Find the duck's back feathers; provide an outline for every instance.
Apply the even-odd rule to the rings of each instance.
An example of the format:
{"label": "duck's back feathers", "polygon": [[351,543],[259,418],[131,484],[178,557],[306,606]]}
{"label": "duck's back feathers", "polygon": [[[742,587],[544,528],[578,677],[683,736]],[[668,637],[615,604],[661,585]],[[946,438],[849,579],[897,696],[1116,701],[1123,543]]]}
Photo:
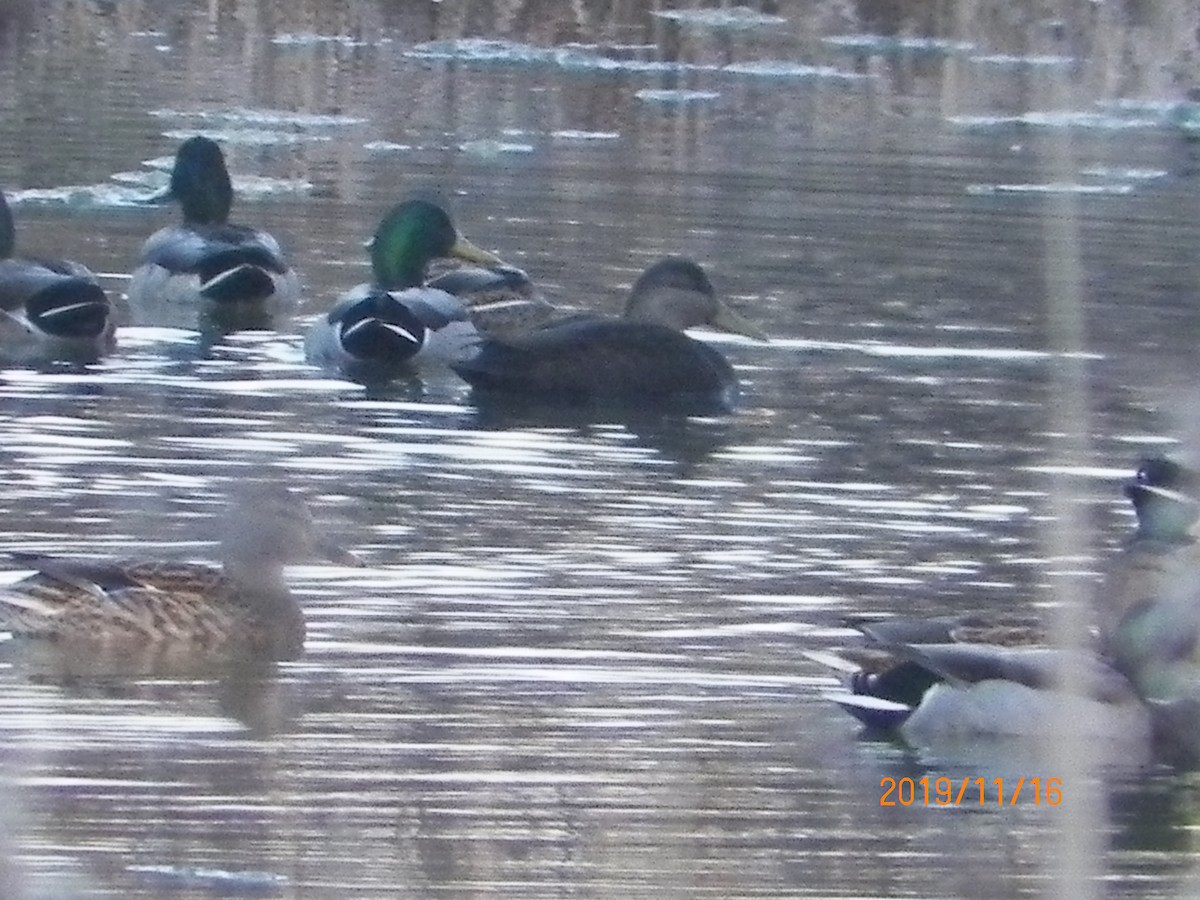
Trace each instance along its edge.
{"label": "duck's back feathers", "polygon": [[736,394],[737,382],[731,366],[717,350],[665,326],[588,315],[553,324],[507,341],[486,341],[475,358],[454,367],[471,386],[483,392],[505,392],[581,406],[612,403],[640,403],[729,408]]}

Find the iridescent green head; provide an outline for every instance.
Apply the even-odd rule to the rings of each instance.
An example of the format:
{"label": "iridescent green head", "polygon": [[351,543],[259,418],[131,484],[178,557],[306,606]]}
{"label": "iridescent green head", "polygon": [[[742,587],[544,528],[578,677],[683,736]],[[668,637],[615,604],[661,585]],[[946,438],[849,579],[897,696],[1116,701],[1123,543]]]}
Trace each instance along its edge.
{"label": "iridescent green head", "polygon": [[430,260],[441,257],[453,257],[485,266],[503,265],[498,257],[477,247],[460,235],[445,210],[435,203],[424,199],[409,199],[395,206],[381,221],[369,246],[375,283],[386,289],[405,289],[422,284]]}

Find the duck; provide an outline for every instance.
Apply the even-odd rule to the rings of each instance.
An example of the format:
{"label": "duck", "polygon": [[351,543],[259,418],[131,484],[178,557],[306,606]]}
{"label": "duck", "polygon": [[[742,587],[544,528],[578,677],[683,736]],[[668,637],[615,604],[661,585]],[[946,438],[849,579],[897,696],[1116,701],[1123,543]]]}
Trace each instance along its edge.
{"label": "duck", "polygon": [[112,305],[94,275],[82,264],[62,259],[19,257],[15,255],[16,240],[14,219],[6,197],[0,192],[0,352],[8,359],[59,357],[91,361],[114,348],[115,322]]}
{"label": "duck", "polygon": [[[684,329],[703,325],[762,340],[767,336],[720,300],[704,268],[689,258],[673,256],[657,261],[641,273],[631,288],[621,318],[570,311],[547,323],[483,341],[476,356],[452,367],[479,393],[549,401],[579,407],[614,404],[724,410],[732,408],[739,384],[731,366],[718,350],[683,333]],[[476,320],[477,327],[486,333],[491,329]]]}
{"label": "duck", "polygon": [[1103,566],[1094,604],[1097,629],[1102,641],[1114,634],[1129,611],[1140,604],[1152,603],[1174,585],[1187,579],[1192,572],[1200,572],[1200,546],[1194,532],[1200,517],[1200,473],[1168,457],[1157,455],[1139,459],[1133,476],[1121,488],[1133,508],[1136,525],[1134,532],[1119,545]]}
{"label": "duck", "polygon": [[1200,477],[1194,469],[1164,457],[1149,457],[1140,464],[1134,479],[1126,484],[1125,492],[1133,504],[1138,524],[1134,537],[1123,547],[1106,576],[1100,596],[1102,607],[1101,633],[1105,651],[1117,669],[1124,673],[1152,713],[1157,745],[1168,760],[1194,767],[1200,764],[1200,636],[1200,542],[1197,535],[1200,518]]}
{"label": "duck", "polygon": [[[1053,731],[1061,716],[1061,693],[1055,686],[1064,665],[1074,662],[1085,692],[1075,698],[1085,730],[1097,737],[1133,736],[1147,747],[1160,746],[1170,729],[1151,701],[1146,682],[1169,642],[1167,633],[1181,624],[1177,608],[1162,607],[1163,588],[1191,567],[1192,530],[1200,516],[1196,499],[1200,478],[1192,470],[1163,457],[1141,459],[1133,476],[1121,489],[1134,507],[1137,526],[1106,566],[1095,599],[1095,627],[1074,651],[1051,647],[1037,618],[991,613],[978,613],[922,619],[852,620],[848,623],[864,637],[864,646],[836,651],[810,651],[805,655],[843,674],[843,688],[826,696],[872,731],[894,735],[918,743],[943,735],[1005,735]],[[1200,639],[1195,632],[1184,641]]]}
{"label": "duck", "polygon": [[168,187],[146,202],[172,199],[181,204],[183,223],[162,228],[150,236],[144,244],[128,289],[129,303],[142,319],[155,320],[154,311],[174,306],[214,313],[276,311],[297,305],[301,291],[298,277],[288,264],[276,239],[265,231],[228,222],[235,193],[221,146],[206,136],[193,136],[183,141],[176,153]]}
{"label": "duck", "polygon": [[[864,647],[839,651],[807,651],[806,656],[845,675],[841,689],[824,694],[873,733],[887,734],[912,744],[928,745],[949,739],[1018,738],[1050,735],[1060,728],[1064,714],[1070,714],[1089,737],[1129,739],[1148,748],[1151,731],[1150,716],[1126,676],[1102,655],[1087,647],[1070,651],[1049,646],[1039,623],[1030,618],[979,614],[851,622],[865,640]],[[1065,665],[1074,665],[1082,691],[1068,698],[1057,685]]]}
{"label": "duck", "polygon": [[430,261],[437,257],[460,259],[478,266],[504,266],[499,257],[474,245],[459,233],[446,210],[434,201],[411,197],[394,206],[382,219],[368,245],[372,269],[372,282],[353,287],[325,314],[311,324],[305,336],[305,353],[310,363],[350,371],[384,372],[407,367],[432,358],[447,363],[464,360],[472,354],[480,337],[465,306],[453,291],[426,283],[425,277]]}
{"label": "duck", "polygon": [[343,565],[363,565],[355,555],[320,535],[305,500],[280,483],[265,483],[245,487],[230,505],[223,522],[220,565],[145,559],[80,559],[23,551],[9,553],[15,563],[33,573],[0,590],[0,627],[24,642],[49,642],[85,653],[110,652],[140,654],[148,647],[171,647],[206,653],[245,650],[273,659],[294,659],[303,649],[305,626],[302,611],[285,584],[284,566],[317,558]]}

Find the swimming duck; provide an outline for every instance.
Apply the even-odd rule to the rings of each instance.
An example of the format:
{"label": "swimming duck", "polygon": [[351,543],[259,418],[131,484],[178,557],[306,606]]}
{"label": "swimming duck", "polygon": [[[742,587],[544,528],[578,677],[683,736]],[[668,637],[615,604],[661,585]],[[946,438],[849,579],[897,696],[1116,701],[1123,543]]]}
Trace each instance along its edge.
{"label": "swimming duck", "polygon": [[351,370],[387,371],[430,357],[446,362],[462,360],[473,352],[479,336],[462,302],[450,292],[423,283],[428,264],[434,257],[452,257],[483,265],[502,265],[500,258],[475,246],[459,234],[446,211],[435,203],[424,199],[409,199],[395,206],[381,221],[369,246],[374,281],[354,287],[325,315],[314,321],[305,338],[306,357],[313,363]]}
{"label": "swimming duck", "polygon": [[616,404],[660,405],[725,409],[732,405],[738,384],[731,366],[717,350],[684,334],[683,329],[703,325],[765,340],[763,333],[720,301],[706,273],[697,263],[684,258],[669,256],[646,269],[631,288],[622,318],[589,314],[573,314],[525,332],[483,342],[477,356],[453,368],[478,391],[561,402],[577,406]]}
{"label": "swimming duck", "polygon": [[96,652],[123,649],[136,654],[147,645],[186,645],[202,652],[244,647],[276,659],[293,658],[302,650],[305,628],[302,612],[286,587],[284,565],[319,557],[344,565],[360,565],[356,557],[318,535],[308,507],[300,497],[280,485],[268,484],[246,489],[230,507],[224,523],[220,568],[194,563],[128,559],[110,561],[64,558],[24,552],[10,554],[20,565],[36,572],[0,591],[0,627],[28,639],[51,639],[68,646],[95,646]]}
{"label": "swimming duck", "polygon": [[109,300],[93,274],[81,264],[65,260],[15,257],[15,225],[6,197],[0,191],[0,353],[9,358],[40,358],[45,356],[94,357],[112,348],[115,326]]}
{"label": "swimming duck", "polygon": [[[976,615],[854,623],[867,641],[862,649],[837,652],[810,652],[806,655],[847,675],[845,689],[825,695],[870,729],[893,733],[919,744],[946,738],[1015,737],[1051,734],[1059,727],[1066,707],[1090,736],[1134,739],[1149,746],[1150,718],[1126,677],[1097,653],[1059,650],[1045,645],[1040,627],[1033,620]],[[1057,688],[1063,664],[1075,662],[1085,693],[1068,699]]]}
{"label": "swimming duck", "polygon": [[155,309],[164,305],[180,305],[210,311],[249,307],[277,310],[296,303],[300,295],[299,280],[284,260],[279,244],[269,233],[228,222],[234,192],[223,154],[217,142],[200,135],[184,140],[177,152],[167,190],[151,199],[175,199],[183,210],[183,224],[163,227],[146,241],[128,289],[130,304],[139,313],[153,320]]}
{"label": "swimming duck", "polygon": [[1130,610],[1139,605],[1155,603],[1164,593],[1200,574],[1200,545],[1194,532],[1200,517],[1200,475],[1188,467],[1162,456],[1141,459],[1133,477],[1123,486],[1123,492],[1133,505],[1137,526],[1134,533],[1105,564],[1095,601],[1096,619],[1102,640],[1114,633]]}
{"label": "swimming duck", "polygon": [[1128,677],[1152,712],[1158,744],[1169,759],[1192,766],[1200,764],[1200,630],[1200,546],[1196,532],[1200,518],[1200,478],[1193,470],[1159,456],[1143,461],[1134,479],[1125,487],[1138,516],[1138,534],[1120,553],[1102,588],[1102,632],[1105,648],[1114,665]]}

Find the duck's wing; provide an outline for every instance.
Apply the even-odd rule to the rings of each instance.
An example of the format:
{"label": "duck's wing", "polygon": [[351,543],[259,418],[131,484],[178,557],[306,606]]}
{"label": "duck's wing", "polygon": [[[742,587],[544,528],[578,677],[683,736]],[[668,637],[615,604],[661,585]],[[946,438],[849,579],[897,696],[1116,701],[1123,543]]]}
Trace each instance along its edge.
{"label": "duck's wing", "polygon": [[184,634],[185,627],[196,630],[196,620],[223,617],[219,601],[229,596],[229,582],[217,568],[187,563],[150,563],[131,561],[98,561],[15,553],[12,557],[19,565],[34,569],[34,573],[0,592],[0,620],[4,627],[19,633],[52,636],[72,635],[86,637],[91,630],[158,637]]}
{"label": "duck's wing", "polygon": [[458,265],[453,267],[434,266],[425,285],[456,296],[468,311],[472,322],[482,334],[504,340],[519,337],[563,319],[574,311],[559,307],[547,300],[522,270],[507,265],[490,268],[468,265]]}

